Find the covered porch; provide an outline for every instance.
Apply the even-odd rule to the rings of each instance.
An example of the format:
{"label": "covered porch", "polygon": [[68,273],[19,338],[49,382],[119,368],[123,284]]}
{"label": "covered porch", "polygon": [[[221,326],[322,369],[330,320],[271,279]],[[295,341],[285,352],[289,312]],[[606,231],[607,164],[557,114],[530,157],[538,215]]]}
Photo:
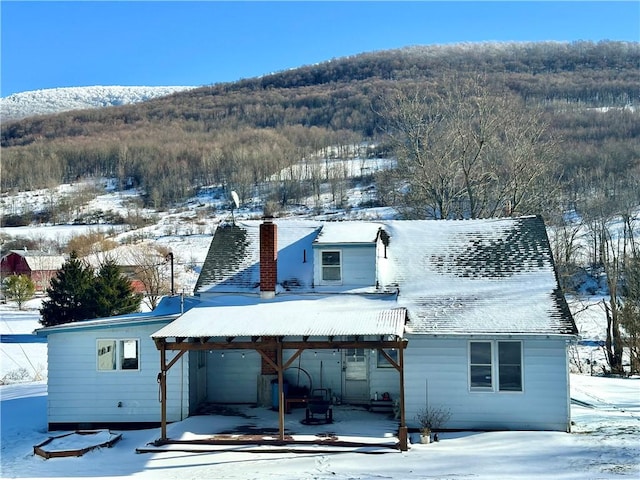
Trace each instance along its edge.
{"label": "covered porch", "polygon": [[[240,305],[207,306],[195,308],[152,335],[160,355],[160,372],[158,376],[161,408],[161,436],[156,443],[161,446],[171,443],[167,428],[167,374],[186,352],[219,352],[221,356],[226,351],[254,351],[260,356],[263,375],[272,375],[278,387],[273,389],[278,401],[273,404],[277,408],[268,442],[262,432],[259,441],[285,445],[301,441],[288,435],[285,426],[290,420],[286,418],[285,373],[305,351],[345,351],[352,349],[378,352],[397,373],[398,387],[396,431],[399,449],[408,450],[408,444],[404,402],[404,351],[408,342],[402,338],[407,315],[405,308],[398,308],[384,296],[371,297],[335,295],[326,297],[262,301],[246,301]],[[314,435],[304,440],[316,445],[328,443],[327,437],[318,437]],[[252,439],[236,435],[234,442],[247,443]],[[218,437],[216,441],[229,441],[230,439]],[[388,351],[394,351],[395,355],[389,355]]]}

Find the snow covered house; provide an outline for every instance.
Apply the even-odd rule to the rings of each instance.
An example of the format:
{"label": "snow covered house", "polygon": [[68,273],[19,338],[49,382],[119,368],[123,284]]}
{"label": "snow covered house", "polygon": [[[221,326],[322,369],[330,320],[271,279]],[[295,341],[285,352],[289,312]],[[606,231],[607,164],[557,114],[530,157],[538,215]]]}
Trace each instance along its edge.
{"label": "snow covered house", "polygon": [[65,257],[61,255],[54,255],[39,251],[32,251],[25,249],[23,250],[12,250],[2,257],[0,261],[1,277],[5,278],[10,275],[25,275],[31,279],[34,283],[37,291],[45,291],[49,285],[51,280],[61,268],[65,261]]}
{"label": "snow covered house", "polygon": [[[194,408],[203,402],[263,404],[284,411],[312,389],[323,389],[334,402],[394,410],[400,422],[399,439],[406,446],[407,429],[417,427],[414,416],[423,407],[442,407],[452,413],[446,429],[497,430],[507,429],[568,431],[570,427],[569,377],[567,347],[578,332],[559,287],[543,219],[533,217],[454,221],[428,221],[326,222],[289,219],[241,222],[218,226],[194,292],[200,303],[162,325],[122,335],[138,338],[147,349],[155,343],[155,363],[149,350],[146,362],[154,373],[145,377],[144,396],[160,394],[160,408],[145,404],[146,410],[113,409],[113,420],[132,421],[137,418],[159,421],[166,439],[166,423],[195,412]],[[84,363],[95,369],[98,361],[86,350]],[[100,352],[99,338],[95,337],[91,348]],[[50,400],[50,422],[55,409]]]}

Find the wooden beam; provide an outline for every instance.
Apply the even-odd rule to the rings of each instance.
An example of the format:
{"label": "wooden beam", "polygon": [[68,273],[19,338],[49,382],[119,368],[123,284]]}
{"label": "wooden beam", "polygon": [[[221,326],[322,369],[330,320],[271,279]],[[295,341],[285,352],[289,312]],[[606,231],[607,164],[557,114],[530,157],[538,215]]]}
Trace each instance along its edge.
{"label": "wooden beam", "polygon": [[400,371],[400,367],[398,363],[383,349],[378,348],[378,350],[393,367],[398,371]]}
{"label": "wooden beam", "polygon": [[398,355],[400,391],[399,407],[400,409],[400,424],[399,431],[400,451],[408,451],[408,430],[406,425],[405,408],[405,396],[404,373],[404,349],[406,346],[406,341],[404,342],[398,341]]}
{"label": "wooden beam", "polygon": [[304,350],[300,349],[294,353],[288,361],[284,364],[283,369],[284,370],[285,370],[290,367],[291,364],[302,354]]}
{"label": "wooden beam", "polygon": [[279,403],[278,401],[279,409],[279,440],[284,442],[284,425],[285,403],[284,387],[283,362],[283,351],[282,346],[279,346],[276,351],[278,368],[278,387]]}
{"label": "wooden beam", "polygon": [[166,399],[167,395],[166,388],[166,371],[165,367],[166,361],[166,351],[163,346],[160,351],[160,366],[161,370],[158,376],[158,380],[160,392],[161,414],[161,440],[167,440],[167,414]]}
{"label": "wooden beam", "polygon": [[174,358],[169,362],[166,367],[166,371],[170,370],[173,365],[187,352],[183,350],[179,351],[178,352]]}
{"label": "wooden beam", "polygon": [[258,352],[261,356],[273,369],[277,371],[278,369],[278,365],[276,365],[273,361],[268,355],[267,353],[261,350],[257,350]]}

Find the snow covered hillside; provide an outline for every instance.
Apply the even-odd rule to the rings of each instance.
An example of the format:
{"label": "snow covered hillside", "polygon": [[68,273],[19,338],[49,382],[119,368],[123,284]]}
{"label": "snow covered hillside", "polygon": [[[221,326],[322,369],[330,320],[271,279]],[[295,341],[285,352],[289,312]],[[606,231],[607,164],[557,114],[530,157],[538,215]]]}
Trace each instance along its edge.
{"label": "snow covered hillside", "polygon": [[12,120],[16,120],[36,115],[59,113],[66,111],[114,106],[136,103],[171,94],[175,92],[196,88],[189,86],[161,86],[157,87],[139,86],[91,86],[87,87],[72,87],[37,90],[18,93],[2,98],[0,105],[1,117],[4,122]]}

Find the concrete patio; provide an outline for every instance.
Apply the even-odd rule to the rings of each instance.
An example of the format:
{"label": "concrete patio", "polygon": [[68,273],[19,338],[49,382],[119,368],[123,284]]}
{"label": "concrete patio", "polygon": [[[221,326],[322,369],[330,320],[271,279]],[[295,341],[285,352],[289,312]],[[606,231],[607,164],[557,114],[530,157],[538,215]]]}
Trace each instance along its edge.
{"label": "concrete patio", "polygon": [[380,453],[399,452],[398,423],[390,414],[370,412],[364,407],[342,405],[333,407],[332,423],[306,424],[301,422],[305,417],[305,408],[294,408],[285,417],[285,440],[279,439],[278,412],[269,408],[246,405],[226,405],[206,404],[199,409],[200,414],[169,425],[167,429],[168,439],[143,446],[136,450],[140,453],[171,451],[195,452],[229,451],[248,452],[330,452],[334,453],[345,452]]}

